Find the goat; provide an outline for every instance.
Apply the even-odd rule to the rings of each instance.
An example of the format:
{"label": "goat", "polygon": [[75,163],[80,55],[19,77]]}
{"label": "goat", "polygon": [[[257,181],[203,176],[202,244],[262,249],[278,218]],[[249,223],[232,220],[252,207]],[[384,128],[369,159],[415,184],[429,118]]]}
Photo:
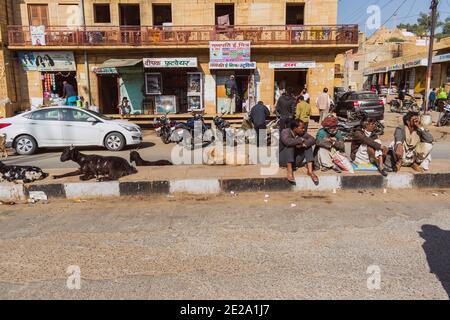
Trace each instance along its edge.
{"label": "goat", "polygon": [[4,180],[11,182],[23,181],[23,183],[30,183],[38,180],[42,180],[46,178],[50,174],[43,172],[41,168],[30,166],[26,166],[6,165],[0,161],[0,182]]}
{"label": "goat", "polygon": [[80,168],[76,171],[66,174],[53,176],[53,179],[58,179],[80,175],[80,180],[85,181],[95,178],[99,181],[113,181],[125,176],[137,173],[137,170],[124,159],[119,157],[107,157],[95,155],[86,155],[81,153],[73,147],[71,147],[64,150],[60,158],[61,162],[65,162],[71,160],[79,164]]}
{"label": "goat", "polygon": [[165,160],[153,161],[147,161],[142,159],[140,155],[137,151],[131,151],[130,156],[130,163],[134,163],[133,162],[137,165],[135,166],[169,166],[174,165],[169,161]]}

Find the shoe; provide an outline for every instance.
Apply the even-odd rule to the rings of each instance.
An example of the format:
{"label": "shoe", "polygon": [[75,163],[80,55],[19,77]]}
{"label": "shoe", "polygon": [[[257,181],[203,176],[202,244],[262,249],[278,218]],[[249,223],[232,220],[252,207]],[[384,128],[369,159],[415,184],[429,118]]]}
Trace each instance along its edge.
{"label": "shoe", "polygon": [[415,163],[410,167],[417,172],[422,173],[424,172],[424,169],[419,165]]}
{"label": "shoe", "polygon": [[336,164],[332,169],[337,173],[342,173],[342,171]]}
{"label": "shoe", "polygon": [[387,177],[388,175],[388,174],[385,169],[382,169],[378,168],[379,173],[384,177]]}

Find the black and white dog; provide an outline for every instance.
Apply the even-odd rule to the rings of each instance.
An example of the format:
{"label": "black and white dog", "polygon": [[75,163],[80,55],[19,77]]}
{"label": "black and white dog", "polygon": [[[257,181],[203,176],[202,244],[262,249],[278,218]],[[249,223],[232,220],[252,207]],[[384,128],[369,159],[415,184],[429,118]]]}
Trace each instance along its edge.
{"label": "black and white dog", "polygon": [[23,183],[30,183],[36,181],[45,179],[50,174],[43,172],[41,168],[30,166],[26,166],[6,165],[0,161],[0,182],[5,180],[9,182],[14,182],[23,181]]}

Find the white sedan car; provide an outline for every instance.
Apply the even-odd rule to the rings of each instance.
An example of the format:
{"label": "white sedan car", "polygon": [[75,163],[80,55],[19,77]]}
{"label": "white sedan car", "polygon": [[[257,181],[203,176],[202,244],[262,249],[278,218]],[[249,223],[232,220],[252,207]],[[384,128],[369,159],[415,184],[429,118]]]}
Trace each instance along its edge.
{"label": "white sedan car", "polygon": [[19,155],[28,155],[32,154],[39,148],[50,147],[83,146],[103,146],[112,151],[119,151],[128,145],[139,145],[142,141],[142,133],[140,127],[125,120],[114,120],[110,118],[93,111],[72,107],[49,107],[28,112],[9,118],[0,119],[0,134],[7,134],[7,140],[6,146],[14,148]]}

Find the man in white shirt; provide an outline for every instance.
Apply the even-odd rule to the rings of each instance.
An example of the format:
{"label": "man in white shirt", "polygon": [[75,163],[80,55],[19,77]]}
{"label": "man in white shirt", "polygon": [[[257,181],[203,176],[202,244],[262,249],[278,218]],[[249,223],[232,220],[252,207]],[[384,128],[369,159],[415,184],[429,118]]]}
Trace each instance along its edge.
{"label": "man in white shirt", "polygon": [[319,123],[323,123],[321,122],[328,116],[330,109],[331,106],[333,102],[331,98],[328,93],[328,88],[324,88],[323,93],[321,93],[318,97],[316,101],[316,106],[319,108],[320,112],[320,118]]}

